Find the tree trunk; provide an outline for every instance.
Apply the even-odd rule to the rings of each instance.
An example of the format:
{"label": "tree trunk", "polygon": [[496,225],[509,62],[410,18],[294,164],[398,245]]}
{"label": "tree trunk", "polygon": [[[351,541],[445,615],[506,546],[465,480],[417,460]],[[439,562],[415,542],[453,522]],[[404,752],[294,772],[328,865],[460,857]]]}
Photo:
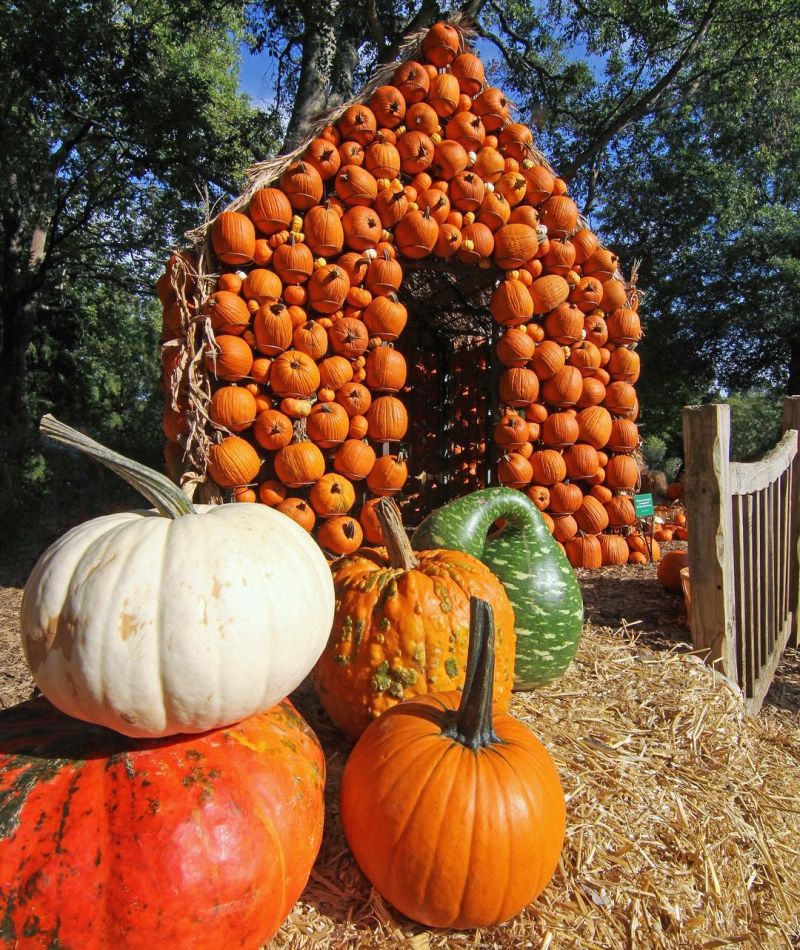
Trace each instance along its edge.
{"label": "tree trunk", "polygon": [[0,349],[0,415],[8,424],[22,422],[25,410],[26,378],[27,374],[26,355],[32,338],[37,316],[38,302],[38,294],[33,294],[26,299],[16,296],[6,297],[0,306],[2,323],[2,345]]}
{"label": "tree trunk", "polygon": [[788,395],[800,395],[800,339],[793,337],[789,341],[789,362]]}
{"label": "tree trunk", "polygon": [[297,92],[293,109],[282,148],[283,153],[290,152],[305,140],[317,116],[329,106],[331,74],[338,47],[338,28],[341,18],[341,0],[330,0],[323,10],[318,8],[323,5],[307,4],[305,12],[305,30],[301,66]]}

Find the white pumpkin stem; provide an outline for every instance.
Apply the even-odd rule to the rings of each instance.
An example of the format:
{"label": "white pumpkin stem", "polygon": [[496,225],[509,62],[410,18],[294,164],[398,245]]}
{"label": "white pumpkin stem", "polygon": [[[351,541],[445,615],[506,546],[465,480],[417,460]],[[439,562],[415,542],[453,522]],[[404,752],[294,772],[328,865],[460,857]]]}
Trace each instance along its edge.
{"label": "white pumpkin stem", "polygon": [[76,449],[104,465],[129,483],[163,515],[174,519],[186,514],[195,513],[195,508],[182,490],[164,475],[103,446],[99,443],[47,414],[41,420],[39,430],[43,435]]}

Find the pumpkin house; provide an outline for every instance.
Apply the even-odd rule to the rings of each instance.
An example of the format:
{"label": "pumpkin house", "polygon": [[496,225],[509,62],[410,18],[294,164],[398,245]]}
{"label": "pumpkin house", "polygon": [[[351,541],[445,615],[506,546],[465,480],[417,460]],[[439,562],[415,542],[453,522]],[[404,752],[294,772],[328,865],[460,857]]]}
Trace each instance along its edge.
{"label": "pumpkin house", "polygon": [[191,235],[193,247],[172,256],[156,288],[164,307],[163,353],[167,466],[171,476],[199,498],[271,504],[302,524],[333,557],[382,540],[373,505],[384,495],[396,495],[409,527],[447,500],[484,486],[501,484],[526,491],[575,566],[624,563],[635,515],[631,497],[639,481],[636,383],[640,329],[636,288],[624,280],[615,254],[598,243],[560,180],[500,89],[488,86],[464,25],[441,22],[408,43],[397,61],[381,68],[357,100],[322,118],[310,139],[292,153],[251,167],[242,195]]}

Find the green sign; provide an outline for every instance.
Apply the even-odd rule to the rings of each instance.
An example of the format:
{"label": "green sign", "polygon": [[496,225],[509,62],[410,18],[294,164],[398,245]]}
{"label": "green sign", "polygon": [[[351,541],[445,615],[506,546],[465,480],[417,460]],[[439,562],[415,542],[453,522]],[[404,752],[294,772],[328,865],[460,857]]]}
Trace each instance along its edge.
{"label": "green sign", "polygon": [[635,515],[639,518],[654,516],[654,508],[653,495],[649,494],[640,494],[634,496],[634,501]]}

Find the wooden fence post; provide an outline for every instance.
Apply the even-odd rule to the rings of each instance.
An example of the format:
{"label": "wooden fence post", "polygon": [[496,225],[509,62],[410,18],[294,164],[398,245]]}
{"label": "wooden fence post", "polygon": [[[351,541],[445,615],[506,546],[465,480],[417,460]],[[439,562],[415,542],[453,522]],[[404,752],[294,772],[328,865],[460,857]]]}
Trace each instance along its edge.
{"label": "wooden fence post", "polygon": [[689,520],[689,552],[691,583],[691,631],[695,648],[705,652],[706,661],[716,665],[731,681],[738,682],[735,635],[735,608],[732,539],[732,505],[730,487],[730,407],[725,404],[683,408],[683,425],[685,468],[685,497]]}
{"label": "wooden fence post", "polygon": [[[800,646],[800,555],[798,549],[800,542],[800,450],[791,465],[790,533],[789,604],[793,614],[792,633],[787,644],[796,647]],[[798,440],[800,449],[800,396],[788,396],[783,401],[782,432],[792,429],[798,430]]]}

